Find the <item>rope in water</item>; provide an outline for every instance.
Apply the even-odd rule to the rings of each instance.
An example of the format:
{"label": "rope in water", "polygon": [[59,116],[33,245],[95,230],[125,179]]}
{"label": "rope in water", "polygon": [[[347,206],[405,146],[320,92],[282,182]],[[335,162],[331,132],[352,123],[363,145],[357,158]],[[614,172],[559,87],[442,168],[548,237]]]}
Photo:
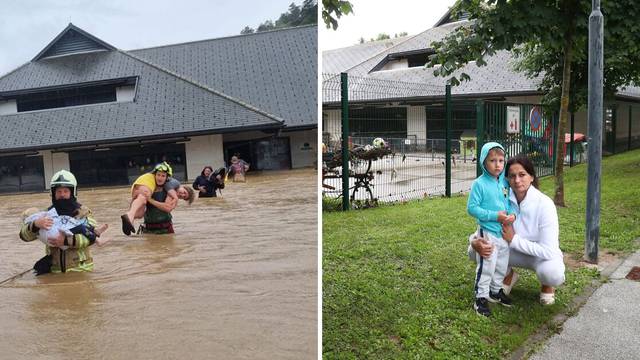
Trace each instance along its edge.
{"label": "rope in water", "polygon": [[34,270],[31,268],[20,273],[6,279],[0,282],[0,285],[2,285],[10,281],[15,279],[16,278],[25,274],[28,272]]}

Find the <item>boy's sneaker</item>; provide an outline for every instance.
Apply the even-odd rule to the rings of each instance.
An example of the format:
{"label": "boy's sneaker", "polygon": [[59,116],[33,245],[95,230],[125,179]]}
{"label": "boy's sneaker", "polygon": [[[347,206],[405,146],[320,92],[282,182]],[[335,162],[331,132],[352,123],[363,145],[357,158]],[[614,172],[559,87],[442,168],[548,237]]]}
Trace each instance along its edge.
{"label": "boy's sneaker", "polygon": [[473,307],[477,314],[487,317],[491,317],[491,311],[490,311],[487,298],[476,298]]}
{"label": "boy's sneaker", "polygon": [[510,307],[512,306],[512,300],[504,293],[503,289],[500,289],[498,293],[496,293],[490,292],[489,298],[488,300],[494,303],[499,303],[505,306]]}

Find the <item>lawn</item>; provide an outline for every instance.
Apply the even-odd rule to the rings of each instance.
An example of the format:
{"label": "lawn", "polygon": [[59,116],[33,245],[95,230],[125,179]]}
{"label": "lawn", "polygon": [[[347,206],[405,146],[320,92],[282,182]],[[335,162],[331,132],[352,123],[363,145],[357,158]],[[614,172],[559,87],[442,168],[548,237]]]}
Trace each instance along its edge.
{"label": "lawn", "polygon": [[[466,196],[457,196],[450,199],[433,199],[359,211],[323,212],[323,356],[328,359],[415,358],[449,358],[505,357],[521,345],[532,333],[549,323],[553,316],[566,311],[575,296],[581,294],[586,286],[599,277],[598,271],[582,267],[568,267],[566,283],[557,290],[556,305],[544,308],[538,304],[539,283],[531,271],[520,271],[521,279],[512,292],[515,308],[492,306],[493,316],[490,320],[476,315],[472,308],[474,271],[475,264],[466,257],[467,237],[475,228],[472,218],[466,214]],[[634,240],[640,236],[640,149],[603,159],[602,182],[600,253],[623,255],[637,249],[640,245]],[[584,239],[587,165],[565,168],[565,199],[568,207],[559,209],[561,249],[572,258],[579,259],[584,252]],[[543,178],[541,188],[548,196],[553,194],[553,178]]]}

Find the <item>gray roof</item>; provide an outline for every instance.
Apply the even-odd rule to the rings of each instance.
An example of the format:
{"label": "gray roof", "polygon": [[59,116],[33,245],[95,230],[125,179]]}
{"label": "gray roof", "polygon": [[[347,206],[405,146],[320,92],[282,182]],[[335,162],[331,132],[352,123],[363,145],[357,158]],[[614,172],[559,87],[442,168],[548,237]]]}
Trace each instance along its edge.
{"label": "gray roof", "polygon": [[[374,55],[368,56],[364,44],[323,52],[323,63],[333,64],[338,63],[345,57],[349,57],[351,62],[357,64],[342,70],[354,77],[361,77],[358,81],[363,85],[368,78],[372,84],[380,80],[385,80],[401,82],[400,87],[413,87],[413,91],[404,92],[416,97],[434,97],[430,89],[435,86],[441,89],[440,96],[444,95],[444,89],[447,78],[433,76],[433,68],[418,67],[388,70],[371,71],[389,55],[430,48],[433,41],[438,41],[442,39],[460,25],[468,22],[464,21],[443,24],[425,31]],[[513,70],[514,59],[511,53],[507,51],[501,51],[486,59],[487,65],[480,67],[473,63],[469,63],[453,75],[458,75],[463,72],[470,76],[472,80],[463,82],[458,86],[452,87],[452,94],[471,97],[488,95],[511,96],[537,94],[542,94],[538,89],[541,78],[530,79],[520,72]],[[631,86],[620,91],[618,95],[622,96],[640,98],[640,89]],[[331,95],[322,100],[326,103],[334,101],[335,96]],[[354,55],[362,55],[361,59],[356,59]],[[420,88],[418,84],[424,84],[429,86]],[[324,68],[322,72],[331,72]],[[392,98],[398,97],[392,94]]]}
{"label": "gray roof", "polygon": [[251,34],[129,51],[131,53],[152,63],[181,75],[190,80],[216,90],[259,108],[284,120],[287,127],[308,126],[317,126],[317,72],[317,26],[313,25]]}
{"label": "gray roof", "polygon": [[23,149],[47,148],[77,144],[95,144],[141,138],[151,138],[172,135],[190,135],[257,128],[278,128],[282,123],[276,118],[254,110],[240,103],[155,68],[121,51],[110,51],[46,59],[36,62],[31,62],[0,79],[0,91],[5,91],[79,83],[134,76],[139,77],[135,102],[110,103],[27,112],[0,116],[0,128],[12,130],[0,138],[0,150],[17,151]]}
{"label": "gray roof", "polygon": [[[135,102],[109,103],[35,111],[0,116],[0,128],[13,129],[0,139],[0,152],[66,147],[84,144],[109,143],[172,136],[191,136],[199,134],[266,129],[313,127],[317,126],[317,65],[317,25],[125,52],[113,49],[45,58],[58,44],[53,40],[37,57],[39,61],[31,61],[0,78],[0,94],[18,90],[44,88],[120,78],[138,77]],[[87,34],[70,24],[56,39],[68,41],[67,33],[75,30],[73,41],[77,41],[77,34]],[[90,40],[101,42],[96,37],[90,36]]]}
{"label": "gray roof", "polygon": [[74,53],[97,51],[101,51],[116,50],[116,48],[86,32],[71,23],[39,53],[31,61],[36,61],[42,58],[57,56],[62,56]]}
{"label": "gray roof", "polygon": [[405,36],[403,37],[370,42],[333,50],[323,51],[322,56],[322,71],[325,73],[331,73],[335,74],[343,72],[361,63],[364,59],[368,59],[384,51],[385,50],[409,39],[410,37]]}

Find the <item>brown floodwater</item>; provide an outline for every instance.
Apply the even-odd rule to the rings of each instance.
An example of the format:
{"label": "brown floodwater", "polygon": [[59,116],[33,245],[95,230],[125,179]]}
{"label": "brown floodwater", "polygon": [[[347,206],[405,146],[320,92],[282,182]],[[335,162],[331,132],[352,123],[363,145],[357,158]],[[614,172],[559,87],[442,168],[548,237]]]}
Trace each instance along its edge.
{"label": "brown floodwater", "polygon": [[173,212],[175,235],[139,235],[128,237],[122,234],[119,216],[128,208],[129,189],[124,187],[88,189],[79,188],[78,201],[91,208],[98,223],[107,223],[111,226],[103,236],[111,240],[102,247],[92,246],[95,268],[93,273],[48,274],[36,278],[31,272],[14,277],[31,267],[44,253],[44,245],[38,241],[26,243],[18,238],[21,211],[29,207],[46,208],[50,203],[50,195],[46,193],[0,196],[0,281],[10,279],[0,285],[0,358],[7,359],[253,359],[308,359],[317,357],[317,230],[317,175],[313,169],[263,173],[248,177],[248,183],[230,183],[219,198],[200,198],[190,206],[182,201]]}

